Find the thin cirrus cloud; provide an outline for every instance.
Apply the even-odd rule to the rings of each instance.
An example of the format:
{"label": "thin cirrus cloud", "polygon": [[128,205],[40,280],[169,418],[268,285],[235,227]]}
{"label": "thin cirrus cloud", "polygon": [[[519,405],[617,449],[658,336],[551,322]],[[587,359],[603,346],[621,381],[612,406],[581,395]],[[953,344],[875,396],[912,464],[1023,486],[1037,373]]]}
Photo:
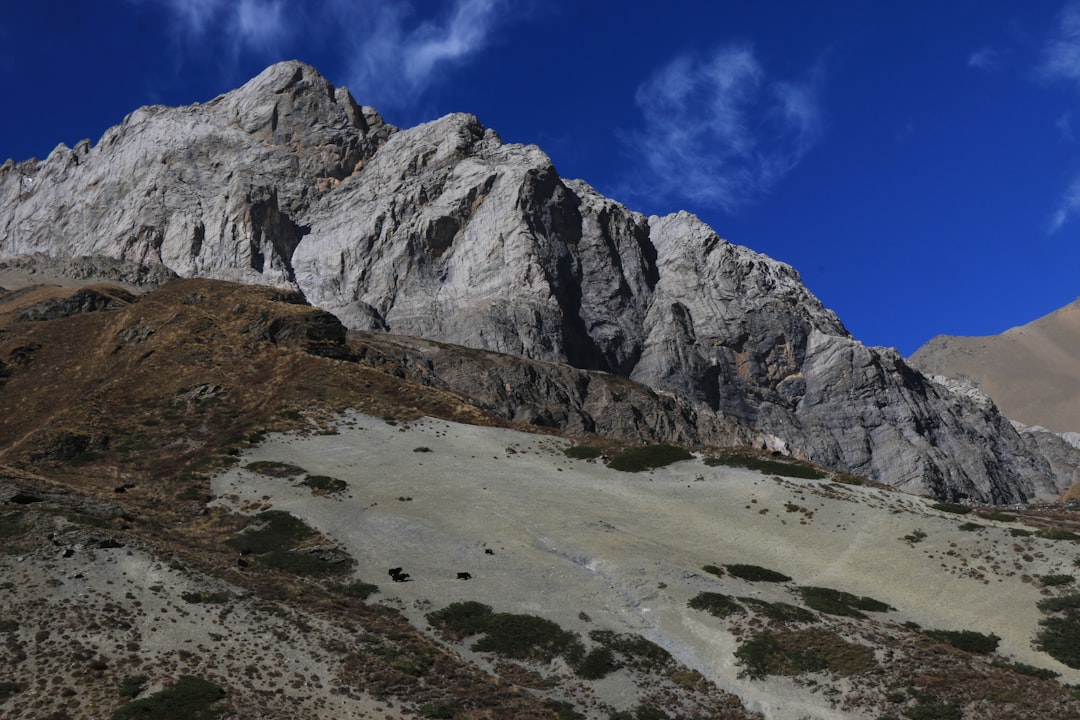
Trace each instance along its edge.
{"label": "thin cirrus cloud", "polygon": [[[1039,75],[1046,80],[1076,84],[1080,90],[1080,3],[1073,2],[1066,5],[1059,14],[1057,27],[1045,45],[1038,71]],[[1057,233],[1080,212],[1080,175],[1071,182],[1062,195],[1048,225],[1048,232],[1052,234]],[[1071,139],[1071,129],[1069,125],[1072,116],[1066,115],[1065,127]],[[1061,129],[1062,125],[1060,118],[1057,126]]]}
{"label": "thin cirrus cloud", "polygon": [[637,89],[636,102],[642,114],[642,126],[621,136],[633,155],[641,159],[647,172],[626,190],[632,195],[666,199],[682,199],[718,207],[731,214],[769,192],[820,139],[823,126],[815,71],[807,81],[778,81],[770,78],[750,45],[736,44],[719,48],[703,59],[681,55],[658,70]]}
{"label": "thin cirrus cloud", "polygon": [[507,20],[509,7],[506,0],[455,0],[449,4],[449,11],[439,16],[411,24],[412,12],[409,4],[397,2],[351,2],[347,0],[333,0],[330,4],[337,19],[361,30],[348,40],[342,50],[346,58],[345,75],[349,86],[366,103],[375,105],[382,110],[405,108],[411,105],[448,70],[467,61],[489,45],[497,28]]}
{"label": "thin cirrus cloud", "polygon": [[999,53],[995,49],[988,47],[984,47],[974,52],[968,57],[967,64],[970,68],[987,71],[994,70],[998,68],[1000,61]]}
{"label": "thin cirrus cloud", "polygon": [[234,60],[243,52],[255,53],[269,59],[281,59],[294,49],[299,33],[324,38],[326,54],[336,56],[342,72],[334,72],[366,103],[378,106],[381,110],[407,108],[435,83],[444,71],[469,59],[487,47],[499,25],[509,17],[508,0],[449,0],[437,6],[428,2],[414,4],[400,0],[313,0],[303,3],[287,3],[282,0],[130,0],[136,4],[150,3],[167,10],[176,24],[178,47],[187,54],[197,44],[203,54],[208,44]]}

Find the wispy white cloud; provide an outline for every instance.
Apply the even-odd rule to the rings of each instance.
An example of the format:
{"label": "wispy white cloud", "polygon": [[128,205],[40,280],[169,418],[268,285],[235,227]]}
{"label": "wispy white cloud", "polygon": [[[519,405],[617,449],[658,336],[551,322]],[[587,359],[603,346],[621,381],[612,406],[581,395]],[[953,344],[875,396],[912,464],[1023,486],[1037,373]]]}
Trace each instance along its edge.
{"label": "wispy white cloud", "polygon": [[[242,53],[254,53],[268,62],[288,58],[300,33],[325,38],[324,54],[337,57],[340,72],[327,68],[336,81],[347,83],[360,100],[384,110],[407,107],[432,87],[445,72],[468,61],[490,44],[498,27],[510,17],[508,0],[452,0],[413,2],[405,0],[307,0],[303,3],[280,0],[128,0],[135,4],[154,5],[170,13],[177,35],[177,51],[187,58],[197,47],[204,55],[208,50],[234,63]],[[526,13],[527,5],[514,5],[515,17]]]}
{"label": "wispy white cloud", "polygon": [[350,2],[346,0],[334,0],[335,14],[359,30],[343,50],[347,56],[346,80],[352,90],[366,102],[382,108],[396,108],[412,103],[450,69],[460,65],[476,55],[490,44],[498,27],[507,20],[509,7],[506,0],[453,0],[441,15],[424,19],[418,23],[412,22],[412,12],[409,4],[397,2]]}
{"label": "wispy white cloud", "polygon": [[970,54],[967,61],[968,67],[975,69],[987,71],[998,69],[1000,62],[1000,54],[995,49],[988,47],[984,47]]}
{"label": "wispy white cloud", "polygon": [[202,40],[207,34],[219,34],[226,30],[240,46],[271,49],[272,44],[288,36],[288,26],[285,21],[283,0],[133,0],[137,2],[151,2],[166,7],[174,17],[177,29],[185,39]]}
{"label": "wispy white cloud", "polygon": [[626,191],[639,196],[687,199],[733,212],[771,190],[819,140],[824,129],[818,93],[817,70],[800,80],[779,81],[771,79],[750,45],[737,44],[721,47],[703,59],[683,55],[663,66],[637,89],[636,101],[643,118],[643,127],[622,136],[634,156],[642,159],[649,176],[630,183]]}
{"label": "wispy white cloud", "polygon": [[1045,45],[1039,71],[1046,79],[1080,83],[1080,2],[1070,2],[1059,13],[1057,27]]}
{"label": "wispy white cloud", "polygon": [[1067,111],[1059,116],[1055,122],[1055,126],[1061,135],[1062,139],[1072,143],[1075,140],[1072,128],[1072,111]]}
{"label": "wispy white cloud", "polygon": [[283,0],[240,0],[233,5],[232,25],[238,35],[249,45],[273,48],[290,34],[289,26],[283,13]]}
{"label": "wispy white cloud", "polygon": [[1051,235],[1057,232],[1080,212],[1080,177],[1076,177],[1071,183],[1064,194],[1057,209],[1054,213],[1049,224],[1048,231]]}

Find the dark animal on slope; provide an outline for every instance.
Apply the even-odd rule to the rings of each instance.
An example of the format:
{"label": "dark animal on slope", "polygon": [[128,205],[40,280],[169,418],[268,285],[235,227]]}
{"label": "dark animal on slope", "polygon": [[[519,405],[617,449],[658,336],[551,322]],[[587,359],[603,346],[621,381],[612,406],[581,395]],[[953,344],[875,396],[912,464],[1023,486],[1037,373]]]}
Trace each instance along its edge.
{"label": "dark animal on slope", "polygon": [[410,575],[407,573],[401,573],[396,575],[392,576],[393,582],[406,582],[410,580]]}
{"label": "dark animal on slope", "polygon": [[468,580],[472,577],[470,573],[466,572],[457,572],[457,579],[462,580]]}
{"label": "dark animal on slope", "polygon": [[395,568],[390,568],[387,573],[392,577],[399,575],[403,572],[403,567],[397,567]]}

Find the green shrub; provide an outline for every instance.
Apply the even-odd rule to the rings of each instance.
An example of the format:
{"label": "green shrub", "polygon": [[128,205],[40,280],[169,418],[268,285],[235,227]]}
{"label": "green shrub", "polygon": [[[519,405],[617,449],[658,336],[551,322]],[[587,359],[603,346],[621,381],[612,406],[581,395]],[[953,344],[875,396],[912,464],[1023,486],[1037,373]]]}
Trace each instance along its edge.
{"label": "green shrub", "polygon": [[547,699],[543,703],[545,707],[556,714],[556,720],[586,720],[586,716],[576,710],[575,706],[569,702],[551,699]]}
{"label": "green shrub", "polygon": [[925,630],[924,634],[928,636],[964,651],[979,654],[988,654],[994,652],[997,648],[1000,638],[994,634],[985,634],[973,631]]}
{"label": "green shrub", "polygon": [[862,477],[849,472],[837,471],[833,475],[833,481],[842,484],[861,486],[866,484],[866,480]]}
{"label": "green shrub", "polygon": [[302,541],[314,535],[315,531],[300,519],[285,511],[268,510],[255,515],[258,526],[250,526],[237,536],[227,541],[228,545],[242,552],[259,554],[290,549]]}
{"label": "green shrub", "polygon": [[1066,540],[1074,542],[1080,542],[1080,534],[1075,533],[1062,528],[1052,527],[1050,528],[1044,528],[1037,531],[1036,535],[1041,538],[1058,541],[1059,540]]}
{"label": "green shrub", "polygon": [[778,572],[758,566],[745,564],[727,564],[723,566],[732,576],[749,581],[772,582],[788,582],[793,578]]}
{"label": "green shrub", "polygon": [[688,606],[693,609],[705,611],[717,617],[723,618],[736,613],[745,613],[745,609],[741,605],[728,595],[710,592],[702,592],[688,601]]}
{"label": "green shrub", "polygon": [[960,706],[953,704],[941,704],[933,703],[931,704],[923,704],[911,707],[903,710],[903,714],[911,720],[962,720],[963,712]]}
{"label": "green shrub", "polygon": [[994,511],[985,511],[976,513],[979,517],[987,520],[1005,522],[1014,522],[1017,520],[1017,516],[1011,514]]}
{"label": "green shrub", "polygon": [[633,634],[618,634],[608,630],[597,629],[589,633],[589,638],[610,649],[618,655],[618,659],[621,664],[639,670],[652,670],[666,666],[672,661],[672,657],[665,649],[641,636]]}
{"label": "green shrub", "polygon": [[266,476],[278,478],[284,478],[295,477],[306,474],[306,470],[297,466],[287,463],[271,461],[255,461],[247,464],[244,468]]}
{"label": "green shrub", "polygon": [[446,703],[427,703],[419,707],[418,712],[421,717],[437,720],[451,720],[456,717],[464,708],[463,702],[457,700]]}
{"label": "green shrub", "polygon": [[328,476],[320,475],[308,475],[300,484],[311,489],[316,494],[333,494],[343,492],[348,488],[348,484],[342,480]]}
{"label": "green shrub", "polygon": [[134,676],[129,676],[125,677],[119,689],[119,695],[122,697],[133,698],[142,692],[148,679],[146,675],[138,675]]}
{"label": "green shrub", "polygon": [[1037,605],[1038,609],[1048,616],[1040,619],[1033,646],[1072,668],[1080,668],[1080,594],[1072,594],[1059,597],[1040,600]]}
{"label": "green shrub", "polygon": [[1040,582],[1045,586],[1059,586],[1073,583],[1075,579],[1073,575],[1065,574],[1052,574],[1048,575],[1044,575],[1039,577]]}
{"label": "green shrub", "polygon": [[185,602],[193,604],[199,604],[203,603],[212,604],[222,604],[227,602],[232,599],[231,594],[226,591],[210,592],[196,591],[194,592],[187,592],[181,593],[181,597]]}
{"label": "green shrub", "polygon": [[578,676],[588,680],[596,680],[604,677],[623,666],[616,661],[614,652],[609,647],[601,646],[589,651],[574,669]]}
{"label": "green shrub", "polygon": [[143,699],[132,701],[117,709],[112,716],[114,720],[127,720],[133,718],[153,718],[157,720],[194,720],[218,717],[219,713],[212,706],[226,694],[224,690],[211,682],[195,677],[185,675],[180,677],[174,686]]}
{"label": "green shrub", "polygon": [[26,532],[28,528],[25,522],[8,515],[0,519],[0,539],[7,539],[19,536]]}
{"label": "green shrub", "polygon": [[877,665],[872,648],[847,641],[834,632],[805,629],[789,632],[776,632],[765,630],[757,633],[749,640],[739,646],[735,653],[738,664],[743,668],[739,677],[762,679],[769,675],[797,675],[805,673],[827,671],[846,676],[869,671]]}
{"label": "green shrub", "polygon": [[348,556],[336,551],[307,552],[292,550],[276,550],[258,556],[258,562],[268,567],[293,574],[308,577],[325,577],[347,573],[352,571],[354,563]]}
{"label": "green shrub", "polygon": [[940,511],[957,514],[967,514],[972,512],[972,508],[958,503],[948,502],[936,502],[931,505],[932,508]]}
{"label": "green shrub", "polygon": [[749,606],[757,612],[773,620],[780,622],[797,622],[806,623],[817,622],[819,618],[812,612],[804,608],[781,602],[771,602],[749,597],[739,597],[738,600]]}
{"label": "green shrub", "polygon": [[0,702],[3,702],[22,691],[22,687],[19,683],[8,681],[0,681]]}
{"label": "green shrub", "polygon": [[475,601],[453,603],[445,608],[428,614],[427,619],[430,624],[451,639],[458,640],[477,635],[483,636],[470,647],[475,651],[490,652],[512,659],[547,662],[561,654],[573,663],[579,662],[584,654],[584,649],[575,634],[564,630],[552,621],[532,615],[501,613],[494,613],[491,607]]}
{"label": "green shrub", "polygon": [[884,603],[868,597],[859,597],[846,592],[820,587],[800,587],[799,591],[805,604],[812,609],[828,614],[861,618],[866,617],[862,611],[873,612],[888,612],[896,609]]}
{"label": "green shrub", "polygon": [[912,545],[920,542],[928,537],[927,533],[921,529],[917,529],[902,538]]}
{"label": "green shrub", "polygon": [[430,613],[426,616],[429,623],[444,634],[452,639],[458,640],[484,632],[488,621],[493,612],[492,607],[476,601],[454,602],[441,610]]}
{"label": "green shrub", "polygon": [[692,459],[693,455],[683,448],[666,444],[639,447],[624,451],[611,459],[607,466],[613,469],[626,472],[635,472],[662,467],[684,460]]}
{"label": "green shrub", "polygon": [[511,659],[536,661],[545,663],[560,655],[567,656],[570,660],[584,651],[575,634],[564,630],[557,624],[549,620],[532,615],[501,613],[493,613],[487,620],[484,635],[470,647],[475,651],[490,652]]}
{"label": "green shrub", "polygon": [[379,592],[379,587],[374,584],[364,582],[360,580],[356,580],[346,585],[336,585],[329,588],[331,591],[336,592],[346,597],[355,599],[364,600],[373,594]]}
{"label": "green shrub", "polygon": [[1032,535],[1032,532],[1023,529],[1017,528],[1010,528],[1009,532],[1012,537],[1027,537]]}
{"label": "green shrub", "polygon": [[1039,619],[1039,629],[1036,634],[1034,645],[1036,650],[1040,650],[1070,667],[1080,668],[1080,593],[1054,598],[1045,598],[1039,601],[1037,606],[1042,613],[1050,616]]}
{"label": "green shrub", "polygon": [[602,455],[602,450],[597,447],[589,445],[579,445],[566,448],[562,451],[567,458],[587,460],[594,459]]}
{"label": "green shrub", "polygon": [[758,471],[765,474],[778,475],[803,479],[822,479],[827,477],[827,473],[811,465],[794,462],[781,461],[762,457],[751,453],[741,452],[725,452],[716,456],[704,458],[703,462],[710,467],[720,466],[739,467]]}
{"label": "green shrub", "polygon": [[722,578],[725,574],[723,569],[713,564],[709,564],[702,567],[704,571]]}
{"label": "green shrub", "polygon": [[968,532],[978,530],[983,528],[984,526],[977,523],[969,522],[965,522],[958,526],[958,530]]}
{"label": "green shrub", "polygon": [[1018,662],[1009,662],[997,661],[992,664],[997,667],[1017,673],[1034,677],[1045,680],[1053,680],[1061,675],[1055,671]]}

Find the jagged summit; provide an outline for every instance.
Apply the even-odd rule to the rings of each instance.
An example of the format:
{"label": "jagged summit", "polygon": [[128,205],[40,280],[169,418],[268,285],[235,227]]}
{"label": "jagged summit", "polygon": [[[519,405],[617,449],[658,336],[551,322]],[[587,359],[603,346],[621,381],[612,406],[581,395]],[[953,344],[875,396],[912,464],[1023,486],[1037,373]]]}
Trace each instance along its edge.
{"label": "jagged summit", "polygon": [[302,62],[274,64],[237,90],[186,108],[140,108],[95,145],[54,151],[45,162],[8,163],[0,172],[0,257],[40,252],[57,257],[100,255],[141,264],[162,265],[178,274],[293,287],[354,329],[388,331],[624,375],[729,419],[785,439],[790,447],[821,463],[860,472],[908,490],[1004,503],[1063,491],[1046,460],[996,411],[930,382],[891,350],[862,346],[804,285],[793,268],[729,242],[688,212],[649,218],[601,195],[582,181],[561,180],[550,158],[536,146],[504,143],[474,116],[456,113],[409,129],[395,129]]}

